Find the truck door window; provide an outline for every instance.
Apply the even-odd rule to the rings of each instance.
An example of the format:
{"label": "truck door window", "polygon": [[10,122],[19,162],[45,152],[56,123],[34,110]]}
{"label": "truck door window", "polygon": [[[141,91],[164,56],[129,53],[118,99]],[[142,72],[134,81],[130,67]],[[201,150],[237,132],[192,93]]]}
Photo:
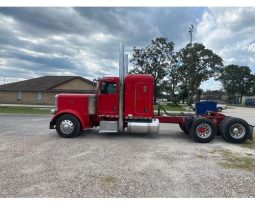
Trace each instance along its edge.
{"label": "truck door window", "polygon": [[103,82],[101,86],[101,94],[115,94],[116,92],[116,87],[117,87],[116,83],[109,83]]}

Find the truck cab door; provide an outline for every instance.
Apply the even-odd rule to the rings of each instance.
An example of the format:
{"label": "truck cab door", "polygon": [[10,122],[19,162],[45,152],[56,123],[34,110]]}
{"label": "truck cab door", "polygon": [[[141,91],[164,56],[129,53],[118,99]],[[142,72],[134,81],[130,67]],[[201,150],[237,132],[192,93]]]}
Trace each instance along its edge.
{"label": "truck cab door", "polygon": [[97,107],[98,115],[108,115],[113,116],[111,115],[118,116],[119,108],[119,87],[117,83],[115,82],[106,82],[102,81],[100,85],[100,90],[98,96],[97,103]]}

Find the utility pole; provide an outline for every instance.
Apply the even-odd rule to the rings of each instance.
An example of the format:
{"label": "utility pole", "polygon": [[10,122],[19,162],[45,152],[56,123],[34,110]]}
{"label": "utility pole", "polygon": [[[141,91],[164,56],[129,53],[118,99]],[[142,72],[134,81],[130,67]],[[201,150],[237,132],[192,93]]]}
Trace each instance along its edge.
{"label": "utility pole", "polygon": [[194,29],[194,27],[192,23],[190,27],[189,26],[189,31],[188,31],[190,34],[190,40],[192,46],[192,36]]}
{"label": "utility pole", "polygon": [[[191,66],[192,62],[192,55],[191,51],[192,47],[192,36],[194,28],[193,24],[191,24],[188,31],[190,34],[190,39],[191,47],[188,49],[190,50],[189,57],[189,65],[188,67],[191,71],[192,69],[192,64]],[[188,91],[188,105],[191,106],[193,99],[191,98],[191,94],[192,95],[190,91]],[[192,78],[190,77],[188,80],[188,86],[190,86]]]}

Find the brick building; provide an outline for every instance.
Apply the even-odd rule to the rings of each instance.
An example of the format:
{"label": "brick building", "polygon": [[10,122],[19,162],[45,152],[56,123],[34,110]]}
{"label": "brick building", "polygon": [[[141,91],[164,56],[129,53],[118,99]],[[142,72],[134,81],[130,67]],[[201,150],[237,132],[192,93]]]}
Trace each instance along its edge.
{"label": "brick building", "polygon": [[95,83],[89,80],[79,76],[42,76],[44,77],[35,78],[27,80],[6,84],[0,86],[0,103],[5,104],[36,104],[53,105],[55,100],[55,95],[59,93],[95,93],[96,85]]}

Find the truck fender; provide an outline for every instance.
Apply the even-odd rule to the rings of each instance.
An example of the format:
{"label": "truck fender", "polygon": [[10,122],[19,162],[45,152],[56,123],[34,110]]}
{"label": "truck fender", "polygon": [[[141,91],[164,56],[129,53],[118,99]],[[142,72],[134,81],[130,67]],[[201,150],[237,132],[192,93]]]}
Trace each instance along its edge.
{"label": "truck fender", "polygon": [[79,121],[81,125],[81,128],[84,129],[88,127],[89,125],[89,115],[83,115],[82,117],[82,114],[76,111],[72,110],[64,110],[62,111],[61,111],[55,114],[52,118],[50,124],[50,128],[52,129],[55,124],[58,117],[64,114],[69,114],[73,115],[78,118]]}

